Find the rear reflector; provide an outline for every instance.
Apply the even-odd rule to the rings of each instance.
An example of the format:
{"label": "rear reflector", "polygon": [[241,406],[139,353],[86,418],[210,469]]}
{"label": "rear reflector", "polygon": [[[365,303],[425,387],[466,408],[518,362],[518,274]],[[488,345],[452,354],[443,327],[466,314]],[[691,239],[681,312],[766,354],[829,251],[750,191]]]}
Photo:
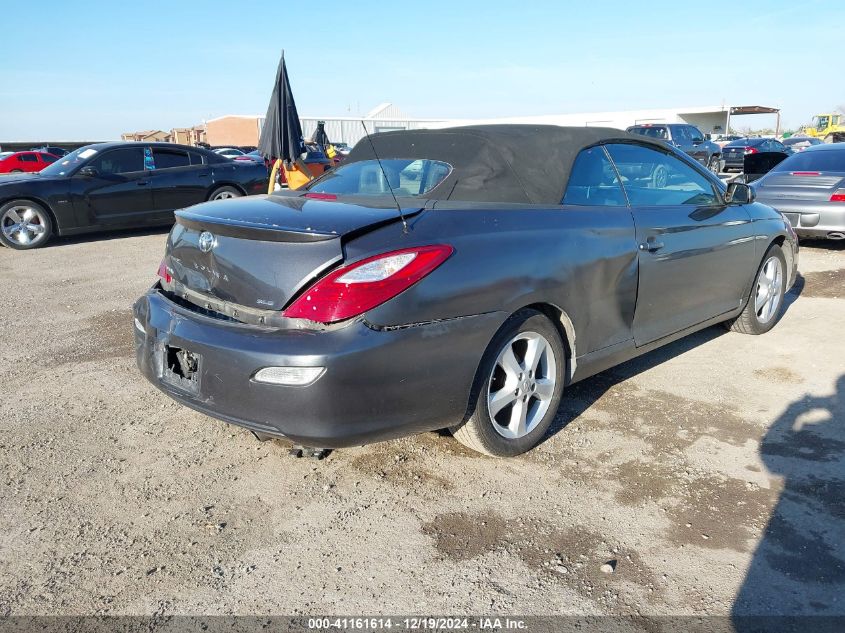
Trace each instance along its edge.
{"label": "rear reflector", "polygon": [[453,247],[446,245],[428,245],[383,253],[339,268],[316,282],[293,302],[283,313],[284,317],[305,319],[322,323],[333,323],[355,317],[391,299],[412,286],[441,265],[454,251]]}
{"label": "rear reflector", "polygon": [[830,202],[845,202],[845,188],[840,188],[835,191],[830,198]]}
{"label": "rear reflector", "polygon": [[321,377],[325,371],[325,367],[266,367],[261,369],[254,375],[253,379],[257,382],[272,384],[292,386],[306,386],[311,384]]}
{"label": "rear reflector", "polygon": [[168,271],[166,265],[165,260],[162,260],[158,269],[158,276],[162,279],[168,284],[172,282],[172,277]]}
{"label": "rear reflector", "polygon": [[319,193],[315,192],[313,193],[308,193],[304,194],[305,199],[306,198],[322,200],[336,200],[337,198],[336,194],[324,193]]}

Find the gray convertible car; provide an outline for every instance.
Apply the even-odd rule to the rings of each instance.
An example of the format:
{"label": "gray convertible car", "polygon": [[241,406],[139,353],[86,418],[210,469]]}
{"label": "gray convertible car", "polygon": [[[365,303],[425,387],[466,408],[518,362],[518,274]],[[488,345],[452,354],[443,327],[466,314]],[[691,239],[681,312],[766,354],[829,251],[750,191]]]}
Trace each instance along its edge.
{"label": "gray convertible car", "polygon": [[179,402],[214,417],[251,429],[261,438],[283,436],[308,447],[334,448],[446,428],[472,449],[495,456],[514,456],[535,446],[547,432],[568,385],[697,330],[722,322],[741,332],[758,335],[773,327],[782,312],[784,294],[796,277],[798,249],[794,230],[779,212],[755,202],[748,184],[727,187],[687,155],[656,141],[612,129],[509,125],[382,133],[359,142],[343,164],[299,191],[206,203],[177,212],[156,283],[134,306],[135,339],[139,369],[154,385]]}

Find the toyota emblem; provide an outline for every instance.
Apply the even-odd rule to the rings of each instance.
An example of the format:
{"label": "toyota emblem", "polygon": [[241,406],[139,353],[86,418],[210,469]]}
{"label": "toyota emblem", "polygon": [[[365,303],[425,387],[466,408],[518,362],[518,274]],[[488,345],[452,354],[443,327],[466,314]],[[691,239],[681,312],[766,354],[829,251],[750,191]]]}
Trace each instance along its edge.
{"label": "toyota emblem", "polygon": [[204,231],[200,233],[198,240],[198,246],[201,252],[206,253],[210,252],[214,248],[216,244],[216,240],[215,236],[211,233],[207,231]]}

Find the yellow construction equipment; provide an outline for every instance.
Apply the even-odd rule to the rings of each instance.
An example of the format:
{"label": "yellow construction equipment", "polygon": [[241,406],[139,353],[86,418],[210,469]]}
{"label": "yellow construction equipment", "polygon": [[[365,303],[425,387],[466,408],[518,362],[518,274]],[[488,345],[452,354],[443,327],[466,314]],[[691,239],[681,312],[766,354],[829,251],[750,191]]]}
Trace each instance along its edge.
{"label": "yellow construction equipment", "polygon": [[843,114],[839,113],[824,113],[815,115],[811,126],[806,126],[801,130],[805,135],[821,139],[826,143],[841,142],[845,142],[845,125],[841,124]]}

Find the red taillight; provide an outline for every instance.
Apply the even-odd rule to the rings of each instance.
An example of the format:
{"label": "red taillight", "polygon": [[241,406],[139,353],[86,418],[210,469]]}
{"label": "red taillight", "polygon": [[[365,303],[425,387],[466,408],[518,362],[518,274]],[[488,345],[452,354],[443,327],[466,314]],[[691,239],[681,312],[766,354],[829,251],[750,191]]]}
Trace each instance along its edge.
{"label": "red taillight", "polygon": [[304,194],[304,198],[323,200],[337,200],[337,195],[328,193],[309,192]]}
{"label": "red taillight", "polygon": [[790,173],[792,174],[790,175],[797,176],[816,176],[820,175],[820,172],[816,171],[795,171]]}
{"label": "red taillight", "polygon": [[745,155],[754,154],[758,152],[757,148],[751,147],[746,147],[744,153]]}
{"label": "red taillight", "polygon": [[833,194],[831,195],[830,200],[832,202],[845,202],[845,188],[840,188],[835,190]]}
{"label": "red taillight", "polygon": [[162,260],[158,269],[157,275],[162,279],[168,284],[172,282],[172,277],[168,271],[166,265],[165,260]]}
{"label": "red taillight", "polygon": [[283,312],[285,317],[300,318],[322,323],[332,323],[355,317],[391,299],[407,289],[437,268],[454,252],[453,247],[446,245],[430,245],[387,252],[341,267],[316,282],[309,288]]}

